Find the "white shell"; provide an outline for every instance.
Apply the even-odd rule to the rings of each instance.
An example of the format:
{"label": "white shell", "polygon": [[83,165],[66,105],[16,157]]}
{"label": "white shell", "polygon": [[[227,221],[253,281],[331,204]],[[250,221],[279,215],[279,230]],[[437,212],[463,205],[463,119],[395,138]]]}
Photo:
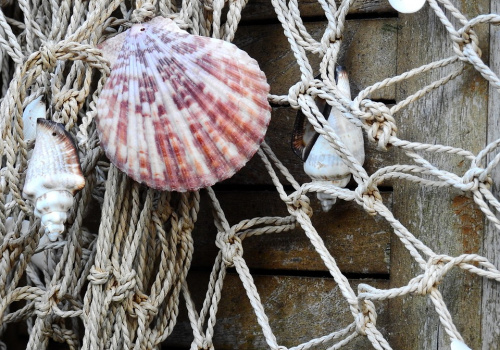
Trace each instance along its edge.
{"label": "white shell", "polygon": [[[51,277],[53,274],[54,269],[53,262],[51,261],[47,261],[46,251],[40,251],[40,252],[33,254],[31,258],[31,261],[36,267],[42,271],[47,272]],[[37,249],[45,246],[50,243],[50,239],[47,235],[43,235],[40,239]]]}
{"label": "white shell", "polygon": [[468,346],[461,341],[457,339],[453,339],[451,343],[451,350],[471,350]]}
{"label": "white shell", "polygon": [[57,240],[58,235],[64,231],[64,224],[67,218],[67,212],[73,204],[73,197],[76,192],[84,187],[85,181],[81,169],[78,156],[74,142],[70,135],[61,124],[38,118],[37,134],[33,154],[29,162],[23,192],[23,197],[35,203],[35,215],[40,218],[46,233],[51,241]]}
{"label": "white shell", "polygon": [[42,100],[42,96],[40,96],[27,105],[23,113],[23,129],[24,139],[26,143],[28,143],[35,140],[36,134],[37,119],[41,118],[44,119],[46,118],[46,108],[45,104]]}
{"label": "white shell", "polygon": [[255,154],[264,138],[270,119],[270,107],[268,101],[269,87],[265,76],[254,59],[231,43],[216,39],[192,35],[178,28],[172,20],[157,16],[149,22],[134,25],[131,29],[101,44],[104,56],[112,62],[112,71],[98,99],[96,124],[102,146],[111,162],[134,180],[156,189],[183,192],[210,186],[232,176]]}
{"label": "white shell", "polygon": [[419,11],[424,5],[426,1],[427,0],[389,0],[389,2],[394,9],[401,13],[413,13]]}
{"label": "white shell", "polygon": [[[304,164],[304,171],[310,176],[313,181],[325,184],[332,184],[339,187],[344,187],[349,183],[351,176],[350,170],[327,140],[321,134],[314,144]],[[342,142],[351,152],[362,165],[365,159],[363,136],[361,128],[352,123],[337,109],[332,106],[328,119],[328,123],[340,138]],[[349,83],[346,71],[341,67],[337,67],[338,78],[337,81],[337,86],[344,96],[350,99]],[[327,194],[318,192],[317,196],[321,203],[323,211],[328,211],[335,202],[335,198]]]}

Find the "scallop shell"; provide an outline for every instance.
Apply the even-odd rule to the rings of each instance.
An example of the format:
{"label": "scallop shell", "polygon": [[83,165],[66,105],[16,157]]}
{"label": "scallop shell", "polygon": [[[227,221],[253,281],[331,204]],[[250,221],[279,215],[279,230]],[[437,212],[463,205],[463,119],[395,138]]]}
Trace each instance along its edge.
{"label": "scallop shell", "polygon": [[389,2],[394,9],[401,13],[413,13],[418,11],[423,7],[426,2],[426,0],[389,0]]}
{"label": "scallop shell", "polygon": [[[345,187],[350,180],[351,176],[350,170],[327,140],[322,136],[316,133],[311,137],[313,129],[302,112],[298,112],[293,135],[292,136],[292,147],[295,153],[301,156],[304,161],[304,170],[314,182],[327,185],[334,185],[340,187]],[[361,128],[352,123],[337,109],[328,105],[325,101],[317,99],[316,103],[326,118],[330,126],[337,134],[346,147],[348,148],[357,160],[362,164],[365,158],[363,136]],[[350,99],[351,98],[347,73],[343,67],[338,66],[336,70],[336,82],[339,89],[344,96]],[[317,196],[321,203],[323,211],[328,211],[335,202],[335,197],[318,191]]]}
{"label": "scallop shell", "polygon": [[148,23],[136,24],[129,30],[101,44],[103,53],[112,63],[112,70],[98,101],[97,127],[103,148],[110,161],[133,179],[156,189],[182,192],[210,186],[217,182],[230,177],[252,157],[263,140],[270,118],[270,107],[267,100],[269,89],[265,76],[254,59],[231,43],[211,38],[192,35],[178,28],[174,22],[165,18],[157,17]]}
{"label": "scallop shell", "polygon": [[46,118],[46,108],[45,104],[42,99],[42,96],[40,96],[27,105],[23,113],[23,129],[24,139],[26,143],[30,143],[30,142],[35,140],[36,134],[37,119],[41,118],[44,119]]}
{"label": "scallop shell", "polygon": [[45,231],[51,241],[57,240],[58,235],[64,231],[64,224],[67,218],[67,211],[72,207],[74,194],[85,186],[85,182],[82,172],[75,144],[70,134],[65,130],[63,125],[55,122],[38,118],[35,145],[32,156],[29,162],[23,192],[23,197],[33,202],[35,206],[35,215],[41,218],[41,223],[45,227]]}

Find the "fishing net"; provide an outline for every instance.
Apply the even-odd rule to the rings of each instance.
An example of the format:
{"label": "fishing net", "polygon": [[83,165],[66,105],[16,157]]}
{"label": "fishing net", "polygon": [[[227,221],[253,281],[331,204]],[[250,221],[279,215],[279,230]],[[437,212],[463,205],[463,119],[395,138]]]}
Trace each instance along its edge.
{"label": "fishing net", "polygon": [[[130,180],[103,157],[95,128],[96,102],[110,69],[96,45],[104,39],[157,15],[169,17],[191,33],[233,41],[246,0],[217,0],[172,2],[168,0],[127,2],[102,0],[78,1],[2,0],[0,15],[1,118],[0,225],[0,333],[12,332],[12,326],[26,323],[29,335],[28,349],[48,348],[50,340],[65,343],[71,349],[156,349],[171,334],[177,319],[180,303],[185,303],[193,335],[192,349],[212,349],[218,306],[228,268],[233,267],[242,283],[268,347],[272,349],[285,349],[276,338],[243,254],[244,241],[258,235],[281,235],[300,226],[335,281],[352,316],[348,325],[289,349],[339,348],[364,335],[376,349],[391,349],[386,337],[376,326],[378,301],[410,295],[424,295],[431,301],[450,340],[462,340],[437,286],[451,269],[458,268],[487,279],[500,281],[500,271],[484,257],[473,253],[452,256],[436,253],[399,222],[383,202],[378,186],[391,179],[416,183],[423,187],[453,188],[470,194],[489,222],[498,230],[500,222],[496,216],[500,204],[492,193],[492,174],[500,159],[495,153],[500,141],[496,140],[477,153],[447,145],[418,143],[398,138],[396,113],[473,67],[487,80],[494,91],[500,88],[498,76],[482,61],[474,26],[485,23],[499,24],[500,16],[489,14],[468,19],[448,0],[428,0],[429,5],[448,32],[454,54],[363,88],[351,102],[340,94],[333,80],[335,65],[342,42],[345,20],[353,1],[344,1],[338,6],[332,1],[318,0],[329,23],[320,39],[312,38],[302,20],[297,1],[272,0],[272,4],[300,69],[300,77],[286,95],[269,95],[269,101],[275,105],[288,105],[303,112],[318,133],[328,140],[351,170],[356,186],[354,190],[310,182],[299,184],[265,142],[256,155],[265,166],[280,197],[288,209],[289,216],[249,218],[233,225],[229,224],[213,189],[206,188],[217,230],[215,242],[219,251],[214,263],[203,304],[195,306],[186,280],[193,255],[193,231],[200,206],[200,192],[172,193],[148,189]],[[361,283],[356,291],[342,272],[311,222],[312,213],[308,196],[315,192],[329,193],[340,201],[352,201],[369,213],[385,219],[421,270],[405,285],[389,289],[380,289]],[[76,196],[68,217],[65,236],[57,242],[43,241],[40,220],[33,215],[33,207],[23,199],[22,192],[30,147],[23,138],[22,109],[41,94],[46,99],[51,119],[64,124],[77,143],[87,184]],[[341,111],[351,122],[363,128],[368,140],[384,150],[390,147],[399,149],[408,156],[410,164],[384,166],[369,175],[325,120],[314,101],[317,96]],[[457,70],[436,80],[391,106],[368,98],[372,92],[448,65],[457,65]],[[435,166],[425,156],[434,152],[459,157],[469,166],[467,172],[457,174]],[[321,57],[320,78],[314,79],[310,56]],[[100,212],[100,222],[91,219]]]}

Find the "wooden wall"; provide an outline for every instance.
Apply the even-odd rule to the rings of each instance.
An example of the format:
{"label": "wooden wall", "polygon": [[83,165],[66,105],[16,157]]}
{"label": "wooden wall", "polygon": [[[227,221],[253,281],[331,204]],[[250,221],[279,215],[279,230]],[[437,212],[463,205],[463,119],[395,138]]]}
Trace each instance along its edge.
{"label": "wooden wall", "polygon": [[[244,257],[250,268],[279,344],[290,347],[340,329],[353,321],[348,308],[337,287],[303,232],[298,229],[290,233],[247,239],[244,243]],[[350,75],[352,95],[373,83],[452,54],[450,41],[443,27],[428,5],[415,15],[398,15],[386,1],[355,1],[348,17],[339,63],[346,66]],[[339,202],[329,213],[322,213],[317,199],[310,197],[314,210],[313,223],[354,288],[361,282],[382,288],[402,286],[422,272],[382,218],[369,216],[354,203]],[[400,138],[409,140],[451,145],[477,152],[489,141],[498,138],[498,114],[488,122],[495,127],[487,132],[488,106],[498,109],[497,102],[488,100],[488,86],[475,70],[468,68],[463,75],[396,115]],[[384,201],[407,228],[434,251],[455,256],[464,253],[483,253],[484,218],[471,198],[456,191],[424,188],[404,182],[393,182],[382,187]],[[440,287],[459,331],[472,349],[500,349],[499,314],[500,294],[497,282],[484,281],[460,271],[452,271]],[[298,67],[269,0],[250,0],[242,15],[242,21],[234,42],[257,60],[268,77],[272,93],[283,94],[300,78]],[[433,305],[425,296],[411,296],[377,303],[378,327],[394,349],[449,349],[449,340],[441,326]],[[214,187],[230,224],[257,216],[287,215],[286,207],[280,200],[260,160],[254,159],[231,179]],[[217,349],[265,349],[266,344],[237,274],[232,271],[226,279],[216,327],[214,344]],[[204,204],[194,233],[195,253],[189,285],[199,309],[206,291],[209,272],[217,251],[214,242],[216,235],[206,197],[202,197]],[[266,141],[300,183],[309,181],[302,169],[302,163],[290,150],[289,142],[296,111],[285,107],[275,107]],[[370,98],[390,104],[400,100],[432,81],[452,71],[447,68],[403,83],[375,94]],[[366,168],[370,174],[385,165],[410,162],[399,150],[379,151],[366,141]],[[299,1],[307,29],[317,39],[328,23],[316,1]],[[170,349],[187,349],[192,338],[185,310],[181,310],[179,323],[164,347]],[[461,174],[469,167],[457,157],[442,155],[429,158],[439,167]],[[468,18],[489,12],[489,0],[464,1],[457,5]],[[499,266],[499,242],[492,227],[486,233],[488,257]],[[489,27],[477,27],[485,62],[489,60]],[[346,349],[373,349],[367,339],[359,338]],[[319,58],[310,56],[312,66],[318,68]],[[499,46],[497,36],[492,36],[492,47]],[[500,5],[496,4],[491,8],[498,11]],[[483,292],[489,301],[481,300]],[[492,62],[498,69],[498,59]]]}

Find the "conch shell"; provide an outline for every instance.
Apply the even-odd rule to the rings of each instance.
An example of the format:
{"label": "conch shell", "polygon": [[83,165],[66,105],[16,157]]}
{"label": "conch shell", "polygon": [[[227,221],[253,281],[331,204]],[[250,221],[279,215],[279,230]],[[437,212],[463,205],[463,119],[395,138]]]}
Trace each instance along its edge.
{"label": "conch shell", "polygon": [[[350,170],[327,140],[321,135],[315,132],[313,127],[308,123],[306,118],[303,113],[299,111],[295,124],[292,139],[292,150],[305,161],[304,166],[304,170],[314,182],[321,184],[330,185],[332,184],[339,187],[344,187],[349,183],[351,176]],[[361,128],[352,123],[337,109],[329,105],[323,100],[317,98],[316,103],[319,109],[327,119],[330,126],[337,134],[346,147],[348,148],[357,160],[362,164],[365,157],[363,136]],[[338,88],[345,97],[351,99],[349,84],[347,73],[344,67],[337,66],[335,79]],[[335,197],[318,191],[317,196],[321,203],[323,211],[329,211],[335,202]]]}
{"label": "conch shell", "polygon": [[85,180],[83,176],[75,144],[70,134],[65,130],[63,125],[55,122],[38,118],[35,145],[32,156],[29,162],[23,192],[23,197],[33,202],[35,206],[35,215],[41,218],[41,223],[45,227],[45,231],[51,241],[56,241],[59,234],[64,231],[64,224],[67,218],[67,211],[72,207],[74,194],[85,186]]}
{"label": "conch shell", "polygon": [[134,25],[131,29],[100,44],[104,56],[112,63],[111,73],[98,99],[96,125],[103,148],[111,162],[133,179],[154,189],[184,192],[210,186],[231,176],[248,162],[262,142],[270,120],[270,107],[267,100],[269,86],[256,61],[232,44],[221,40],[193,35],[181,30],[172,20],[158,16],[149,22]]}

